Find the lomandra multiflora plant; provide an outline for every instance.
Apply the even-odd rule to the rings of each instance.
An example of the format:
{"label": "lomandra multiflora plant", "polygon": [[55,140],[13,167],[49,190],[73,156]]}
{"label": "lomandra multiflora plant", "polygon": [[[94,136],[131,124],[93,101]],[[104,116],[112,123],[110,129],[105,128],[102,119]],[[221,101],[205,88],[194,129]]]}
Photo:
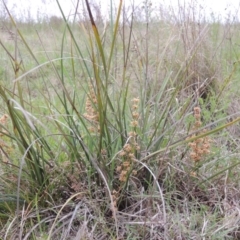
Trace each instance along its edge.
{"label": "lomandra multiflora plant", "polygon": [[[210,152],[210,135],[215,133],[235,123],[238,119],[212,130],[201,131],[204,127],[201,122],[201,111],[199,107],[194,108],[194,125],[189,139],[183,126],[194,105],[192,101],[191,86],[185,91],[186,76],[178,73],[188,72],[189,63],[195,56],[180,56],[176,73],[174,63],[179,53],[180,45],[173,51],[177,34],[175,32],[167,38],[167,34],[156,35],[163,25],[167,29],[172,24],[157,23],[151,27],[149,3],[146,12],[149,16],[144,23],[138,22],[135,26],[133,14],[128,15],[123,9],[123,1],[116,1],[118,5],[115,14],[112,7],[107,27],[102,32],[102,23],[95,21],[90,2],[86,0],[83,6],[86,19],[81,22],[69,22],[58,2],[66,27],[56,34],[62,43],[56,58],[52,60],[48,50],[44,51],[45,56],[43,64],[35,55],[9,12],[12,23],[17,31],[25,52],[22,66],[27,66],[24,62],[32,60],[36,66],[23,72],[20,68],[15,76],[13,88],[0,84],[0,94],[11,126],[4,137],[13,141],[16,152],[14,165],[17,177],[12,188],[5,187],[4,191],[9,190],[14,194],[4,202],[4,212],[7,222],[0,231],[4,239],[16,239],[20,236],[26,239],[64,239],[174,239],[177,235],[190,240],[192,236],[177,232],[198,230],[196,237],[207,229],[208,220],[198,221],[192,226],[192,220],[198,220],[202,203],[191,205],[199,209],[188,209],[189,203],[188,194],[184,195],[183,188],[179,189],[179,185],[184,186],[186,173],[179,156],[188,144],[190,148],[189,157],[194,164],[193,175],[198,173],[195,169]],[[205,32],[203,32],[191,51],[194,55],[197,51]],[[40,77],[33,80],[31,74],[36,71]],[[15,59],[9,52],[11,61],[18,63],[19,59]],[[137,51],[130,51],[135,43]],[[201,237],[211,236],[204,233]],[[14,207],[8,207],[14,201]],[[172,28],[177,31],[175,24]]]}

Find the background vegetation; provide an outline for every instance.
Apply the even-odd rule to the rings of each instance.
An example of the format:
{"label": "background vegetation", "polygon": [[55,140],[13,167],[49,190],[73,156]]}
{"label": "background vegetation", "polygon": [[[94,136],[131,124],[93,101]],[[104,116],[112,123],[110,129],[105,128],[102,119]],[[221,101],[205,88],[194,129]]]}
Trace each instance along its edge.
{"label": "background vegetation", "polygon": [[107,22],[96,6],[84,1],[84,15],[75,14],[72,22],[63,14],[62,18],[52,17],[41,22],[22,22],[16,20],[6,6],[1,23],[0,94],[1,98],[0,181],[0,239],[7,239],[240,239],[240,231],[239,122],[239,21],[230,18],[223,23],[217,18],[210,19],[190,6],[179,6],[179,12],[159,11],[159,15],[153,14],[153,7],[150,1],[144,1],[140,8],[127,9],[121,0],[117,9],[111,9]]}

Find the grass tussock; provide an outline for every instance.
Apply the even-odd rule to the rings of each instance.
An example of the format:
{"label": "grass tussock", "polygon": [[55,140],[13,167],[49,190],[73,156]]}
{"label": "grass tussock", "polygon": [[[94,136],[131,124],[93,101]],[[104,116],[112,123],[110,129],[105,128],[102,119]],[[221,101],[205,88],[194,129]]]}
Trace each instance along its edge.
{"label": "grass tussock", "polygon": [[[34,25],[17,22],[5,5],[9,20],[3,29],[0,41],[1,48],[0,81],[1,112],[0,126],[0,239],[153,239],[240,239],[239,144],[239,98],[238,94],[239,62],[239,22],[208,21],[204,18],[198,22],[193,17],[197,17],[196,9],[179,6],[180,13],[176,14],[173,9],[170,15],[159,10],[159,15],[153,15],[153,5],[145,0],[141,10],[137,7],[128,10],[121,0],[116,9],[111,9],[109,19],[105,24],[100,11],[95,15],[97,7],[86,0],[83,6],[85,18],[78,21],[77,11],[73,21],[68,20],[59,4],[59,9],[62,13],[62,19],[52,18],[49,24],[43,22]],[[139,13],[143,14],[140,22]]]}

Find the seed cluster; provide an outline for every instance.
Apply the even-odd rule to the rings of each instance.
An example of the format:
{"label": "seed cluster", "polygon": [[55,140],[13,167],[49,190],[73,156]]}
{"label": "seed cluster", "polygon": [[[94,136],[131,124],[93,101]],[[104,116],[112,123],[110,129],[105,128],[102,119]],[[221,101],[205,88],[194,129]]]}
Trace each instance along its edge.
{"label": "seed cluster", "polygon": [[[4,114],[0,119],[0,124],[3,126],[5,126],[7,123],[9,116],[6,114]],[[3,133],[7,132],[5,130],[1,128],[1,131],[0,136],[1,136],[5,135]]]}
{"label": "seed cluster", "polygon": [[[129,173],[133,166],[134,161],[135,157],[135,155],[134,153],[136,149],[136,145],[135,147],[131,144],[133,143],[128,143],[126,144],[125,144],[122,150],[119,154],[120,158],[121,156],[123,160],[121,164],[117,167],[117,171],[119,174],[119,181],[122,182],[126,182],[127,180],[128,173]],[[135,174],[136,174],[136,170],[133,170],[132,173]]]}
{"label": "seed cluster", "polygon": [[113,212],[117,210],[117,203],[119,196],[119,192],[118,192],[115,190],[113,190],[111,195],[112,195],[113,202],[111,208],[111,209]]}
{"label": "seed cluster", "polygon": [[131,110],[132,108],[132,118],[131,125],[134,129],[135,132],[136,129],[134,128],[138,127],[139,122],[138,124],[139,117],[138,108],[139,106],[138,105],[140,100],[138,99],[140,98],[135,98],[131,100],[133,101],[132,102],[133,104]]}
{"label": "seed cluster", "polygon": [[89,85],[89,93],[86,100],[85,107],[86,113],[84,113],[84,117],[92,123],[92,125],[89,129],[90,132],[96,132],[96,130],[99,131],[99,114],[96,108],[97,106],[97,98],[94,89],[92,85]]}
{"label": "seed cluster", "polygon": [[[11,153],[11,147],[9,147],[7,143],[3,140],[4,134],[5,132],[6,134],[6,130],[1,127],[0,129],[1,133],[0,131],[0,137],[1,135],[2,139],[0,139],[0,155],[2,158],[3,163],[9,163],[8,155]],[[0,123],[2,126],[6,126],[7,124],[7,123],[9,116],[6,114],[4,114],[0,119]]]}
{"label": "seed cluster", "polygon": [[[191,149],[190,156],[191,160],[195,162],[195,163],[200,161],[205,156],[210,153],[210,142],[211,142],[208,136],[206,136],[204,137],[195,139],[195,140],[189,143],[189,145]],[[201,111],[200,107],[195,107],[194,110],[194,114],[195,122],[192,130],[195,131],[196,131],[202,126],[201,117]],[[203,131],[197,134],[194,134],[190,137],[194,137],[198,135],[202,134],[207,131],[205,130],[203,130]]]}
{"label": "seed cluster", "polygon": [[138,126],[139,122],[139,116],[138,109],[139,99],[135,97],[132,101],[132,108],[131,106],[132,114],[132,119],[130,125],[132,127],[132,131],[128,132],[129,141],[124,145],[122,150],[119,154],[122,160],[121,164],[117,167],[117,171],[119,174],[119,181],[125,183],[127,180],[128,175],[131,170],[133,175],[137,175],[137,171],[131,169],[133,169],[134,165],[134,161],[136,153],[140,150],[140,148],[137,142],[137,134],[136,130]]}

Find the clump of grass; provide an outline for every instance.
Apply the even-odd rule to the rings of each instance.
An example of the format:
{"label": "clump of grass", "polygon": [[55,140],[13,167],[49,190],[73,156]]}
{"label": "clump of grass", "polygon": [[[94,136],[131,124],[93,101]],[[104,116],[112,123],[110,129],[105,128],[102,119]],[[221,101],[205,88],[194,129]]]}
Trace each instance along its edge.
{"label": "clump of grass", "polygon": [[[7,86],[1,83],[0,95],[12,125],[7,129],[3,118],[1,136],[14,143],[16,160],[15,164],[16,176],[9,190],[11,197],[6,194],[1,198],[0,211],[8,221],[0,221],[2,228],[0,236],[6,239],[13,236],[37,239],[47,234],[47,239],[89,238],[116,239],[138,238],[143,239],[171,239],[177,236],[192,238],[202,233],[201,237],[224,237],[237,229],[225,229],[220,221],[221,195],[213,195],[209,186],[213,185],[219,190],[220,184],[215,185],[213,179],[223,179],[222,173],[229,172],[233,166],[240,166],[237,162],[222,170],[217,169],[214,163],[220,159],[210,149],[210,139],[221,131],[238,122],[239,118],[210,130],[202,130],[205,125],[201,121],[209,108],[207,101],[208,96],[202,101],[206,110],[203,115],[192,93],[197,92],[198,97],[203,97],[200,90],[205,81],[199,72],[208,67],[201,52],[203,39],[208,37],[206,27],[196,36],[196,22],[184,22],[179,33],[173,23],[151,22],[151,11],[152,5],[145,1],[145,24],[126,17],[121,1],[114,18],[112,9],[108,27],[103,29],[95,20],[90,3],[86,0],[85,9],[88,14],[81,26],[81,36],[75,29],[76,24],[68,21],[59,4],[65,28],[61,33],[61,46],[56,59],[52,59],[45,49],[45,63],[40,63],[9,12],[9,16],[25,48],[25,55],[37,64],[30,72],[23,72],[25,59],[14,58],[5,46],[4,48],[13,63],[15,80],[13,86]],[[194,108],[194,123],[189,135],[184,128]],[[37,79],[40,84],[35,85],[28,75],[35,71],[39,71],[41,78]],[[234,76],[233,70],[220,88],[222,97],[227,85]],[[202,174],[202,169],[207,169],[209,165],[215,170],[214,175],[209,172]],[[206,72],[215,80],[214,65]],[[220,103],[216,101],[214,111],[207,119],[215,118],[215,111]],[[192,173],[195,177],[193,182],[186,169],[192,168],[194,162]],[[25,96],[25,92],[30,94],[33,88],[36,98]],[[134,41],[137,51],[130,51]],[[191,23],[191,37],[187,30]],[[44,74],[44,66],[50,75]],[[189,156],[186,148],[187,144],[190,148]],[[20,61],[21,68],[15,69]],[[218,119],[219,124],[226,119]],[[186,36],[181,35],[185,30]],[[120,22],[122,16],[125,21]],[[44,50],[44,43],[40,41]]]}

